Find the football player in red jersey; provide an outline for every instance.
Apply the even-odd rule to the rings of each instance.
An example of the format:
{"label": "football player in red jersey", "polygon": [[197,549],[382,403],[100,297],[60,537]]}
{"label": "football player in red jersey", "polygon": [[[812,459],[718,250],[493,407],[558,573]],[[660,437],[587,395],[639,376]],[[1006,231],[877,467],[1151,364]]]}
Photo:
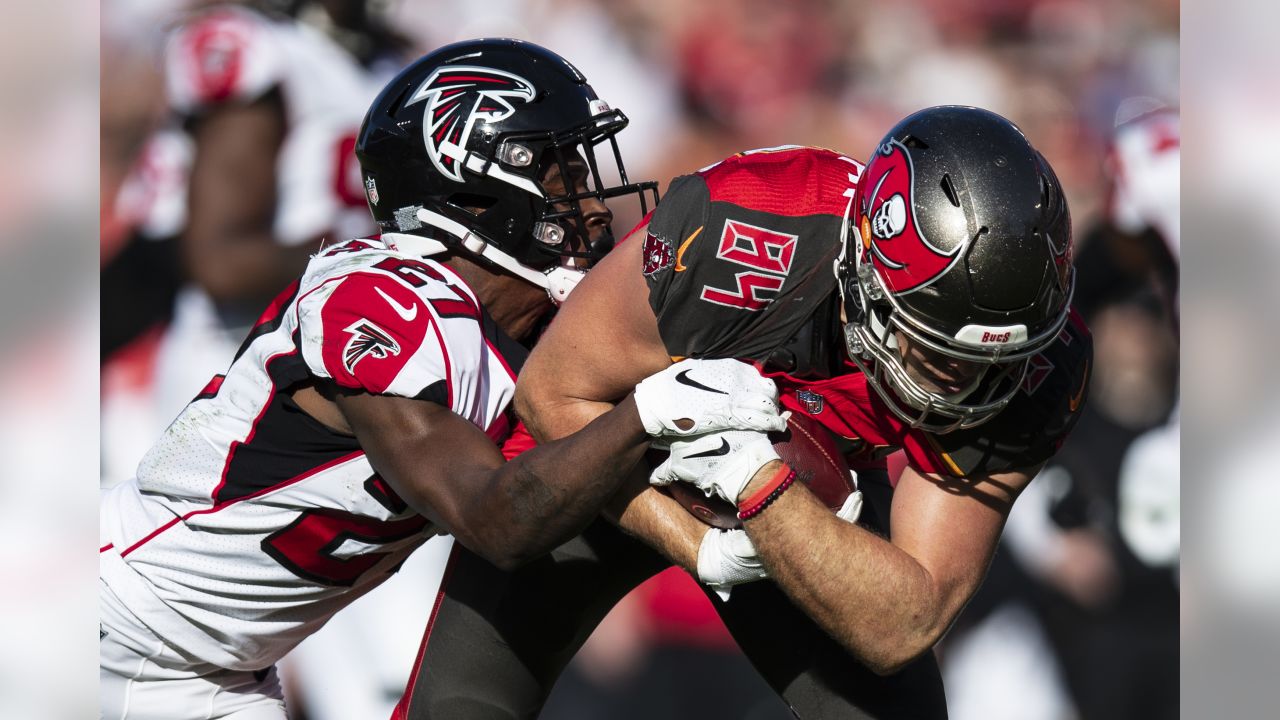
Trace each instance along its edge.
{"label": "football player in red jersey", "polygon": [[[785,407],[808,414],[844,440],[866,502],[858,525],[836,515],[791,477],[763,433],[725,432],[673,441],[671,458],[654,472],[652,482],[689,481],[738,503],[745,533],[759,554],[700,523],[670,498],[640,483],[611,507],[621,528],[661,553],[601,522],[545,559],[510,574],[481,569],[463,548],[455,548],[451,579],[445,584],[398,718],[533,717],[571,654],[618,598],[672,561],[719,588],[767,573],[771,581],[740,584],[714,605],[753,664],[801,717],[944,717],[945,698],[931,649],[979,586],[1013,500],[1069,433],[1086,394],[1091,348],[1088,332],[1070,307],[1074,277],[1067,201],[1050,166],[1010,121],[978,108],[937,106],[905,118],[886,135],[865,166],[829,150],[787,147],[744,153],[675,181],[652,216],[587,278],[532,354],[518,385],[516,405],[536,437],[547,441],[574,432],[623,397],[635,380],[688,356],[750,359],[778,383]],[[892,487],[883,457],[900,448],[910,465]],[[728,442],[730,453],[706,452]]]}
{"label": "football player in red jersey", "polygon": [[[369,205],[383,233],[330,246],[262,313],[225,375],[215,376],[150,448],[133,479],[103,493],[100,514],[101,709],[103,718],[284,718],[276,661],[346,605],[383,582],[425,540],[447,532],[501,568],[512,567],[557,545],[586,526],[653,438],[734,427],[782,428],[774,384],[744,362],[695,360],[637,384],[635,395],[573,438],[546,443],[507,463],[499,446],[512,435],[515,374],[528,351],[519,343],[612,244],[608,199],[654,191],[650,183],[605,185],[594,154],[628,124],[624,114],[605,105],[574,66],[544,48],[514,40],[477,40],[446,46],[414,63],[390,82],[368,112],[356,146]],[[678,384],[692,376],[702,389]]]}

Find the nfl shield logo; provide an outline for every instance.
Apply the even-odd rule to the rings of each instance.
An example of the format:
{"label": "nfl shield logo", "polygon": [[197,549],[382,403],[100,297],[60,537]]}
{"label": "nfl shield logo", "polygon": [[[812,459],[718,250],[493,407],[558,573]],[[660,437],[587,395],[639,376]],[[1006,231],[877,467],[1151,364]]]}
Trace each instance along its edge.
{"label": "nfl shield logo", "polygon": [[824,409],[824,398],[819,394],[803,388],[796,393],[796,398],[804,407],[807,413],[811,415],[819,414]]}
{"label": "nfl shield logo", "polygon": [[376,206],[379,201],[379,196],[375,180],[371,175],[365,178],[364,184],[369,203]]}

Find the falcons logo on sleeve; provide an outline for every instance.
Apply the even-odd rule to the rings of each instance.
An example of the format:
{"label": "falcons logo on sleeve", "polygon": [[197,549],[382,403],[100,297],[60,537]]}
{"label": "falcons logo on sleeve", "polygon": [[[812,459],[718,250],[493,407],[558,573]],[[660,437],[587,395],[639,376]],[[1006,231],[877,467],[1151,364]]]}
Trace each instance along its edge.
{"label": "falcons logo on sleeve", "polygon": [[515,104],[533,101],[535,90],[531,82],[513,74],[491,68],[475,66],[450,66],[433,72],[413,94],[406,106],[425,101],[423,131],[425,145],[432,162],[442,174],[456,182],[462,182],[461,169],[467,155],[467,143],[476,120],[492,123],[504,120],[515,112]]}
{"label": "falcons logo on sleeve", "polygon": [[352,335],[345,346],[343,354],[343,363],[347,372],[353,375],[356,364],[367,356],[382,358],[398,355],[401,351],[400,344],[386,332],[368,320],[360,319],[350,325],[344,330]]}

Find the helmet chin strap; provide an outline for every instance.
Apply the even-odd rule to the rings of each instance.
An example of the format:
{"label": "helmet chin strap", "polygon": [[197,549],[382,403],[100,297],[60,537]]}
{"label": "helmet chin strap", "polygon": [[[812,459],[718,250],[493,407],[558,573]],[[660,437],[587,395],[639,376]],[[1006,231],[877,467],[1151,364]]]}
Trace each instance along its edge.
{"label": "helmet chin strap", "polygon": [[547,284],[546,288],[551,299],[557,306],[564,302],[572,291],[585,277],[586,271],[561,265],[550,269],[544,274]]}
{"label": "helmet chin strap", "polygon": [[[562,266],[558,266],[542,271],[526,266],[459,223],[432,211],[420,208],[417,212],[417,219],[424,224],[437,228],[457,238],[464,249],[545,290],[552,301],[557,305],[563,302],[585,275],[585,271]],[[382,238],[398,251],[423,256],[441,254],[448,251],[449,247],[440,241],[423,236],[401,233],[383,233]]]}
{"label": "helmet chin strap", "polygon": [[397,233],[383,232],[380,236],[381,240],[394,250],[403,254],[427,257],[444,253],[448,251],[448,247],[439,241],[428,237],[406,233]]}

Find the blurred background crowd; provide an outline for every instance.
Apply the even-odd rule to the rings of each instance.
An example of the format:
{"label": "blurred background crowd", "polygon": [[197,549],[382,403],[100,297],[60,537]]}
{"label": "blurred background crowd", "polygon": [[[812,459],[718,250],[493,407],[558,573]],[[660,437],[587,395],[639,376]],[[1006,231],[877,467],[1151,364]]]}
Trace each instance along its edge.
{"label": "blurred background crowd", "polygon": [[[980,105],[1011,118],[1050,160],[1066,189],[1074,216],[1079,306],[1093,330],[1096,350],[1092,395],[1075,434],[1017,504],[987,583],[939,648],[953,718],[1163,718],[1178,716],[1179,527],[1179,4],[1174,0],[789,0],[526,0],[262,0],[217,4],[197,0],[115,0],[102,6],[101,137],[102,485],[124,481],[155,436],[212,375],[224,369],[255,316],[324,241],[372,231],[350,147],[362,113],[378,90],[406,61],[447,42],[478,36],[516,36],[546,45],[579,66],[601,97],[633,119],[619,139],[631,178],[667,181],[741,150],[791,143],[826,146],[863,160],[894,121],[924,106],[951,103]],[[690,578],[672,569],[637,590],[605,621],[563,679],[543,716],[549,718],[787,718],[790,713],[755,676]],[[348,609],[288,658],[282,672],[296,718],[386,718],[403,688],[433,598],[426,595],[443,560],[429,542],[394,579]],[[619,217],[614,231],[622,233],[640,218]]]}

